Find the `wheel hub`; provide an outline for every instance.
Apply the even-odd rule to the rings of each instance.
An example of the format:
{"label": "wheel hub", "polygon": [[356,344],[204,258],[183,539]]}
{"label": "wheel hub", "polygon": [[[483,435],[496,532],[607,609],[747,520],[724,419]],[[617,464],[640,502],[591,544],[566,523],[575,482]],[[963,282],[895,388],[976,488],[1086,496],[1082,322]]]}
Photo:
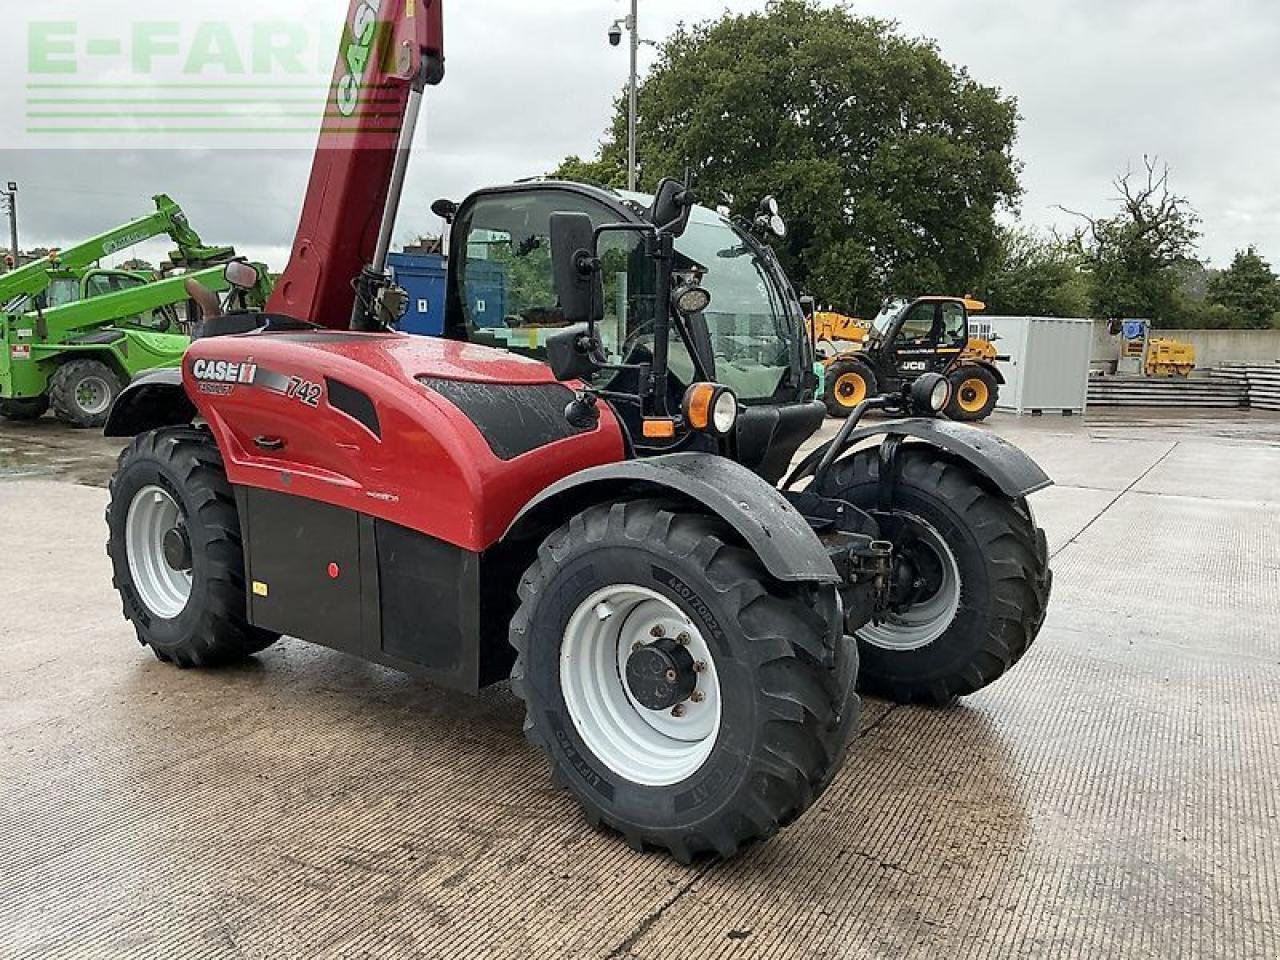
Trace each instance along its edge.
{"label": "wheel hub", "polygon": [[193,585],[192,550],[184,514],[173,494],[159,486],[152,485],[143,488],[132,498],[125,522],[125,546],[133,590],[153,616],[169,621],[179,616],[189,603]]}
{"label": "wheel hub", "polygon": [[599,589],[582,601],[565,626],[560,655],[560,687],[569,716],[588,750],[605,766],[634,783],[661,787],[682,781],[702,766],[716,744],[721,720],[721,690],[715,658],[701,632],[675,602],[647,587],[621,583]]}
{"label": "wheel hub", "polygon": [[695,692],[697,681],[694,659],[685,646],[669,638],[663,638],[635,649],[627,659],[625,671],[627,685],[633,697],[644,707],[650,710],[666,710],[688,699]]}
{"label": "wheel hub", "polygon": [[165,561],[173,571],[189,571],[192,566],[192,552],[189,535],[185,525],[176,525],[165,532],[162,545]]}
{"label": "wheel hub", "polygon": [[961,609],[962,583],[957,559],[943,536],[930,524],[918,517],[907,514],[895,514],[892,529],[896,558],[890,585],[889,608],[882,617],[856,631],[859,638],[875,647],[896,652],[907,652],[927,647],[946,632]]}

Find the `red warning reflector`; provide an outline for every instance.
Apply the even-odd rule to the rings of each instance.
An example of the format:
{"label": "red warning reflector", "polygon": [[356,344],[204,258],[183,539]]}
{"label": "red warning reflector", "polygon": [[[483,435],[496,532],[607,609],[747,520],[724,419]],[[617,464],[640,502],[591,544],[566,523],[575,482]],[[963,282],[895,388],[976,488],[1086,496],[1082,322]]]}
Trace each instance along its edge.
{"label": "red warning reflector", "polygon": [[332,561],[328,566],[327,571],[329,578],[335,580],[339,578],[341,573],[339,565]]}

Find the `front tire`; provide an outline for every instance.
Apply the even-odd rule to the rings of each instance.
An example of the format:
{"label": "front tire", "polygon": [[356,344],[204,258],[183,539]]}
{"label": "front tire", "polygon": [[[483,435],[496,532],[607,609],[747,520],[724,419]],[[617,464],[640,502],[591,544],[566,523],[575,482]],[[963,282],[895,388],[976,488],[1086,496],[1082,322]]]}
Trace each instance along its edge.
{"label": "front tire", "polygon": [[619,831],[633,848],[664,848],[684,863],[705,852],[728,857],[750,842],[768,837],[806,810],[836,774],[860,711],[854,684],[857,650],[839,627],[834,591],[810,586],[784,586],[769,578],[753,553],[739,546],[726,524],[713,517],[676,512],[652,500],[593,506],[547,538],[518,589],[522,603],[511,625],[511,641],[517,652],[512,688],[527,704],[526,734],[550,757],[554,780],[574,793],[591,823]]}
{"label": "front tire", "polygon": [[77,359],[63,363],[55,372],[50,381],[49,396],[55,415],[65,423],[80,429],[100,428],[105,424],[113,402],[123,389],[123,382],[113,369],[102,361],[90,359]]}
{"label": "front tire", "polygon": [[[895,543],[895,555],[911,564],[900,584],[899,607],[880,621],[857,631],[861,662],[860,689],[899,702],[945,705],[985,687],[1007,672],[1024,654],[1038,634],[1045,618],[1052,580],[1044,531],[1036,527],[1026,500],[1014,500],[998,492],[970,466],[928,446],[901,449],[891,514],[879,514],[885,537]],[[840,462],[822,485],[822,492],[872,511],[880,509],[880,464],[878,450],[870,448]]]}
{"label": "front tire", "polygon": [[858,358],[836,361],[826,368],[826,386],[823,399],[829,416],[840,419],[847,419],[861,402],[877,395],[878,384],[875,373],[867,363]]}
{"label": "front tire", "polygon": [[233,492],[226,478],[220,453],[207,433],[190,427],[171,427],[140,435],[123,451],[110,486],[111,497],[106,514],[109,531],[108,552],[113,568],[113,584],[121,596],[125,618],[133,623],[139,642],[151,648],[159,659],[185,668],[216,666],[241,660],[271,645],[279,636],[254,627],[248,623],[241,533]]}
{"label": "front tire", "polygon": [[18,422],[39,420],[48,410],[50,405],[48,395],[43,395],[35,398],[24,398],[0,399],[0,418]]}
{"label": "front tire", "polygon": [[998,401],[999,385],[995,375],[985,367],[968,364],[957,369],[949,377],[952,389],[951,398],[945,412],[947,418],[961,422],[975,422],[987,419],[994,410]]}

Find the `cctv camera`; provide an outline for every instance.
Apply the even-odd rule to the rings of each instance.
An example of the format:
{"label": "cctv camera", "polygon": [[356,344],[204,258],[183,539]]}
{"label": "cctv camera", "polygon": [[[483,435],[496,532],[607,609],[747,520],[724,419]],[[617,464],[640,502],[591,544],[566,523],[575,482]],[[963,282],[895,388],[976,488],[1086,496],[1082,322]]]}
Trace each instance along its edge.
{"label": "cctv camera", "polygon": [[621,45],[623,35],[623,31],[620,25],[616,23],[610,29],[608,33],[609,42],[612,46],[617,47]]}

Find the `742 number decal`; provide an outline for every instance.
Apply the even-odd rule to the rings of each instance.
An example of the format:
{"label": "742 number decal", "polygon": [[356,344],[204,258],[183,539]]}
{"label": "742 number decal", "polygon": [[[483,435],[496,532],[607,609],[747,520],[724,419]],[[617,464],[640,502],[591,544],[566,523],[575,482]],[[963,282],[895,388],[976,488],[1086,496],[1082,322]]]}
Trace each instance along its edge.
{"label": "742 number decal", "polygon": [[296,377],[291,377],[286,392],[286,396],[295,399],[304,404],[313,408],[317,407],[323,394],[323,387],[319,384]]}

